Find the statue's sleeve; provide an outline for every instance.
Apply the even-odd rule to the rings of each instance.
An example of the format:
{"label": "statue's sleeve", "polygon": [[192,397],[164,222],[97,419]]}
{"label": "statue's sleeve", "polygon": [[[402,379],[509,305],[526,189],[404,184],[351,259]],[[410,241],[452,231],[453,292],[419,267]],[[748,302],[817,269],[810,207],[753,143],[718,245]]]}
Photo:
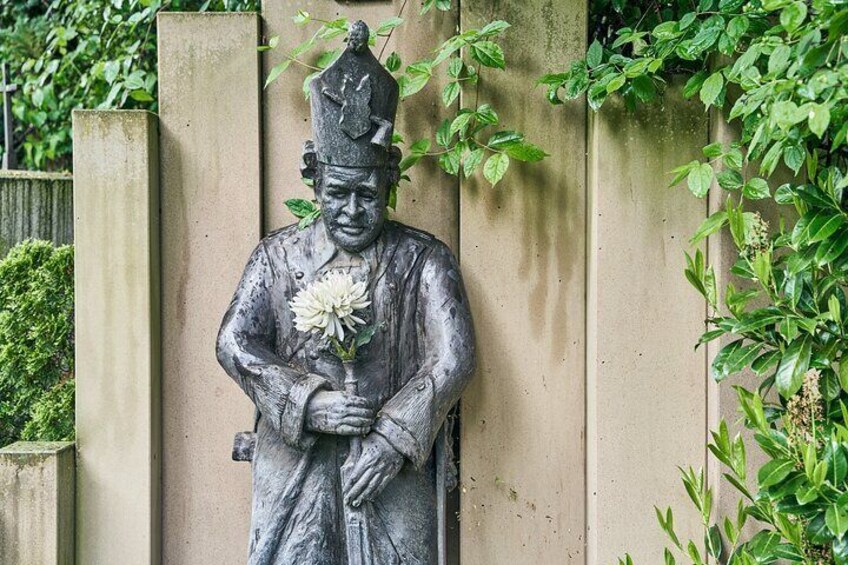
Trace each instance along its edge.
{"label": "statue's sleeve", "polygon": [[286,444],[305,450],[314,440],[315,434],[304,431],[305,407],[313,393],[322,388],[329,388],[329,383],[321,376],[299,371],[285,364],[275,352],[275,319],[270,290],[276,279],[264,243],[260,243],[249,259],[219,331],[217,342],[217,356],[220,364],[250,398],[261,413],[280,433]]}
{"label": "statue's sleeve", "polygon": [[475,361],[475,351],[472,318],[457,262],[446,245],[439,244],[430,254],[423,268],[417,296],[417,338],[424,351],[422,367],[383,407],[372,429],[386,439],[419,468],[427,461],[436,436],[448,413],[458,400],[473,372]]}

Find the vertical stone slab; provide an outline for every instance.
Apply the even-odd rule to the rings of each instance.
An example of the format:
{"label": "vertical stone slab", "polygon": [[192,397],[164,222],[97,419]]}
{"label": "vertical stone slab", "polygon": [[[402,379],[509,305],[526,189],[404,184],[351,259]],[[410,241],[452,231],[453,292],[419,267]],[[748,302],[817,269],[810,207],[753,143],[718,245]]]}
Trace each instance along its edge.
{"label": "vertical stone slab", "polygon": [[74,169],[76,336],[76,418],[78,457],[78,497],[77,562],[94,565],[117,563],[158,564],[160,549],[160,349],[158,132],[156,116],[145,111],[75,111],[73,118],[74,146]]}
{"label": "vertical stone slab", "polygon": [[261,195],[258,18],[255,14],[162,14],[159,18],[159,50],[162,210],[163,392],[163,563],[178,565],[245,562],[247,551],[250,502],[250,465],[230,461],[234,432],[253,429],[253,410],[250,401],[219,367],[215,354],[215,336],[249,254],[260,238]]}
{"label": "vertical stone slab", "polygon": [[[295,27],[290,18],[300,10],[306,10],[318,18],[330,20],[344,15],[351,20],[362,19],[373,29],[382,21],[401,13],[406,23],[395,30],[384,49],[385,38],[378,38],[374,51],[384,61],[392,51],[397,51],[405,65],[424,58],[432,58],[432,51],[445,39],[453,34],[457,24],[455,10],[446,13],[434,9],[426,15],[420,15],[420,3],[401,0],[341,4],[332,0],[277,0],[262,3],[265,39],[275,36],[281,37],[278,48],[265,54],[263,59],[265,76],[292,48],[310,37],[315,27]],[[289,198],[312,198],[312,190],[300,181],[299,172],[303,141],[311,138],[311,122],[309,118],[309,103],[302,93],[302,79],[312,71],[293,65],[266,90],[264,100],[264,232],[295,222],[283,203]],[[444,241],[456,252],[458,244],[458,180],[439,170],[434,159],[425,159],[409,172],[413,182],[401,184],[396,219],[430,232]],[[405,150],[414,140],[431,135],[448,114],[439,98],[444,84],[441,71],[425,89],[399,104],[397,131],[403,134],[407,144],[400,147]]]}
{"label": "vertical stone slab", "polygon": [[707,140],[708,122],[699,103],[683,101],[677,88],[668,88],[663,101],[629,113],[620,98],[611,98],[591,121],[589,132],[589,235],[587,367],[587,472],[589,479],[587,511],[589,527],[588,564],[613,563],[628,551],[636,562],[661,563],[666,538],[656,524],[653,505],[674,507],[678,535],[701,537],[698,518],[680,482],[677,465],[698,468],[705,465],[706,382],[704,350],[692,351],[703,328],[705,304],[683,275],[688,240],[706,216],[707,204],[681,188],[667,188],[668,171],[697,157]]}
{"label": "vertical stone slab", "polygon": [[18,442],[0,449],[0,547],[0,562],[11,564],[44,565],[74,565],[74,513],[75,463],[73,442]]}
{"label": "vertical stone slab", "polygon": [[505,127],[523,131],[553,155],[540,164],[512,163],[505,179],[494,190],[482,181],[464,181],[461,193],[461,262],[477,329],[478,371],[462,403],[461,516],[462,565],[501,563],[582,563],[585,558],[584,382],[585,360],[585,104],[582,100],[553,108],[532,85],[541,74],[562,68],[586,51],[586,2],[530,0],[522,3],[473,0],[462,3],[462,28],[477,27],[486,20],[503,19],[513,24],[504,41],[508,73],[487,72],[481,83],[481,101],[493,101]]}

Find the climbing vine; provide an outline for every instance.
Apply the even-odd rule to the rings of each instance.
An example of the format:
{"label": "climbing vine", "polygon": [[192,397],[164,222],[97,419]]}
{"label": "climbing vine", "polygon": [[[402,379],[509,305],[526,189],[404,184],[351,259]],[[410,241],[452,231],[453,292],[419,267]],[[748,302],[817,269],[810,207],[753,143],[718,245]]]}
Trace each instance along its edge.
{"label": "climbing vine", "polygon": [[[639,2],[639,15],[606,5],[618,28],[603,27],[584,57],[563,71],[539,78],[552,104],[586,95],[590,107],[597,111],[610,96],[622,96],[630,107],[661,97],[673,73],[688,73],[683,95],[696,98],[735,126],[739,136],[731,143],[714,142],[703,148],[704,157],[674,169],[672,184],[684,183],[696,197],[705,198],[709,191],[721,191],[724,206],[705,220],[690,241],[693,245],[724,230],[736,245],[737,259],[730,272],[735,277],[720,297],[715,271],[699,249],[687,257],[686,277],[709,303],[711,313],[699,345],[722,337],[727,341],[712,362],[712,374],[717,382],[746,371],[735,387],[744,421],[769,461],[748,478],[745,445],[740,435],[732,438],[724,421],[713,434],[709,449],[725,468],[724,476],[742,496],[735,516],[714,516],[713,492],[702,474],[688,468],[683,475],[685,488],[703,518],[703,540],[679,540],[671,508],[656,513],[669,538],[664,562],[752,564],[780,561],[809,564],[848,563],[848,345],[846,338],[848,267],[848,214],[846,210],[848,110],[848,6],[841,0],[702,0],[682,3]],[[771,225],[753,209],[753,202],[770,201],[782,214],[780,225]],[[748,539],[740,533],[748,521],[757,521],[760,532]],[[620,563],[633,563],[628,555]]]}

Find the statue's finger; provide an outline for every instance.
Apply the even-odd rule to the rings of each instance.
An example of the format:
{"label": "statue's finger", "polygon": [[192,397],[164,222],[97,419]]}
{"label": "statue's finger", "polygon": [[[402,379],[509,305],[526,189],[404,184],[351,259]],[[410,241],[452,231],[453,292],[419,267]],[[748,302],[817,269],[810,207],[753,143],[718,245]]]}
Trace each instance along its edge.
{"label": "statue's finger", "polygon": [[366,467],[360,474],[359,470],[362,466],[362,459],[359,460],[351,475],[350,486],[347,490],[345,498],[346,502],[349,504],[353,501],[357,500],[373,478],[374,473],[373,469]]}
{"label": "statue's finger", "polygon": [[345,404],[352,407],[354,406],[364,408],[370,408],[371,404],[368,400],[362,397],[354,395],[346,395],[345,400]]}
{"label": "statue's finger", "polygon": [[370,501],[376,490],[376,488],[380,483],[382,478],[381,473],[374,473],[367,485],[363,488],[361,493],[356,497],[352,497],[354,507],[358,507],[365,501]]}
{"label": "statue's finger", "polygon": [[353,425],[346,423],[337,426],[334,431],[339,435],[349,435],[353,436],[358,435],[363,435],[367,434],[370,427],[367,423],[362,425]]}
{"label": "statue's finger", "polygon": [[361,428],[369,428],[373,422],[371,418],[360,416],[346,416],[341,420],[340,424],[350,426]]}
{"label": "statue's finger", "polygon": [[373,420],[374,416],[374,412],[371,408],[353,407],[349,407],[345,413],[345,416],[353,416],[365,418]]}

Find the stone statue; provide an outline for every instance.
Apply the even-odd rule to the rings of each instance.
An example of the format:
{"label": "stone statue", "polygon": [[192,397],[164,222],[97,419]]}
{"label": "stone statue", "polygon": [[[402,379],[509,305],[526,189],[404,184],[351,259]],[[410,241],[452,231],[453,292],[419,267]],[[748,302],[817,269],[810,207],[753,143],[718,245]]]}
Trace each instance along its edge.
{"label": "stone statue", "polygon": [[311,81],[311,105],[314,140],[305,143],[301,176],[312,180],[322,217],[304,229],[292,225],[266,236],[252,253],[222,324],[216,345],[219,362],[256,405],[255,432],[241,448],[252,460],[253,498],[249,559],[251,565],[324,565],[440,564],[439,507],[450,459],[443,425],[474,370],[474,343],[472,321],[457,262],[448,248],[433,236],[385,218],[387,192],[399,179],[400,150],[391,145],[399,86],[368,49],[368,28],[360,21],[351,26],[347,48],[336,62]]}

